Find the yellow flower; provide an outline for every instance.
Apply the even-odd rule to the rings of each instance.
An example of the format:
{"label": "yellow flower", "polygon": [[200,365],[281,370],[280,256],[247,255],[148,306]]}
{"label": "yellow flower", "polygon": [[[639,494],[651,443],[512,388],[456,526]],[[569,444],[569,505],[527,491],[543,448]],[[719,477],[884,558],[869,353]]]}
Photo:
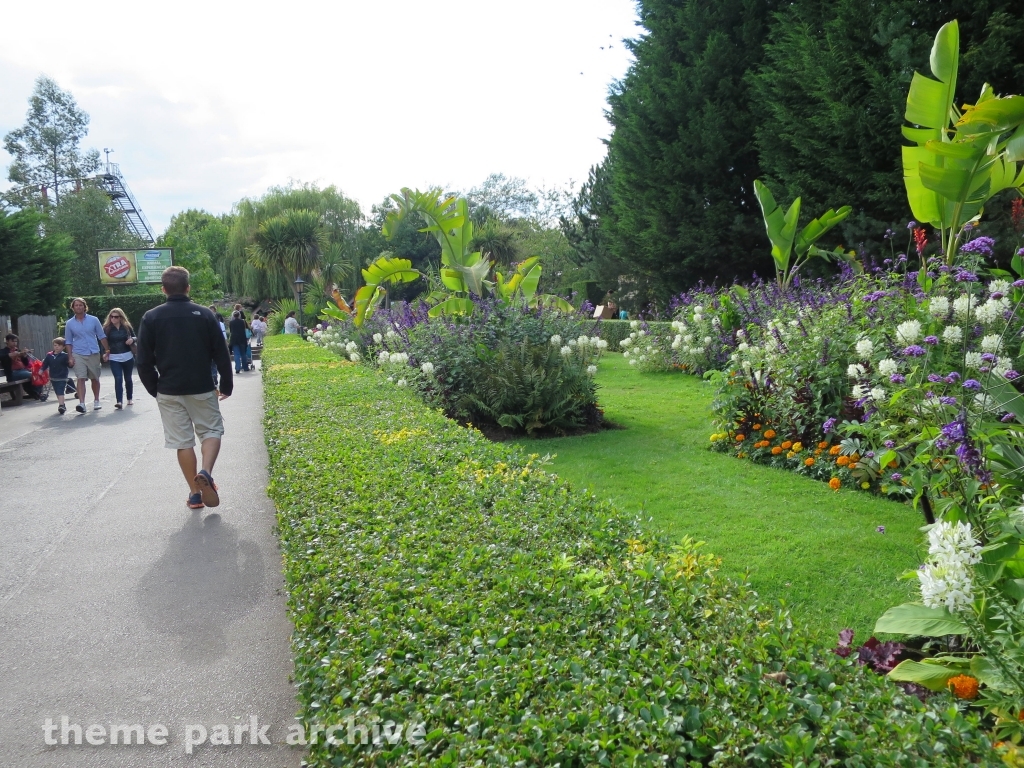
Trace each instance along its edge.
{"label": "yellow flower", "polygon": [[796,442],[793,446],[792,448],[793,452],[800,452],[803,448],[802,443],[800,442]]}
{"label": "yellow flower", "polygon": [[866,490],[870,488],[870,482],[865,481],[861,483],[861,488]]}

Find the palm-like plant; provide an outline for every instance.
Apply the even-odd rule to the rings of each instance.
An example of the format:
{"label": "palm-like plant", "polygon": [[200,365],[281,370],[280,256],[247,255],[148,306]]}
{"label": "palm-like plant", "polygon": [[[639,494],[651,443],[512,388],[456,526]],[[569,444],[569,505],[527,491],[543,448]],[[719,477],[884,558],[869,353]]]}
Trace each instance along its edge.
{"label": "palm-like plant", "polygon": [[[264,221],[259,227],[248,252],[251,264],[269,271],[278,271],[294,277],[311,274],[324,264],[324,251],[328,248],[320,214],[309,210],[290,210]],[[295,292],[296,304],[299,296]]]}

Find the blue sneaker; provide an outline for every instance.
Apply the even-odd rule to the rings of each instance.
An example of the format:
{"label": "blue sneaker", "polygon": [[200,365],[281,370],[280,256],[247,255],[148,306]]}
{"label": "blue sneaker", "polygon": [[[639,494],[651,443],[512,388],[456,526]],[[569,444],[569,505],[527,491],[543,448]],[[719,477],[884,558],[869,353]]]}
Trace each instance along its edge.
{"label": "blue sneaker", "polygon": [[187,505],[192,510],[201,509],[205,506],[202,499],[202,495],[199,491],[188,496]]}

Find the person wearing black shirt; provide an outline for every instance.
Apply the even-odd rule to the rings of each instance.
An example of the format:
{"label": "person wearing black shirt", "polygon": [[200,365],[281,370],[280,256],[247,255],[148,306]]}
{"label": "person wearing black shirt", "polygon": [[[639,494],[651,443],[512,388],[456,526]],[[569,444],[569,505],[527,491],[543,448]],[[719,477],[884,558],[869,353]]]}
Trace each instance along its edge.
{"label": "person wearing black shirt", "polygon": [[234,360],[234,372],[238,375],[242,370],[250,371],[249,361],[247,357],[248,341],[246,335],[248,327],[240,311],[235,310],[229,323],[230,345]]}
{"label": "person wearing black shirt", "polygon": [[[195,510],[219,505],[218,486],[213,482],[212,472],[220,449],[224,428],[218,402],[232,395],[233,377],[230,359],[219,322],[211,311],[189,300],[189,272],[181,267],[173,266],[163,270],[161,291],[168,297],[164,304],[148,311],[143,317],[139,327],[137,363],[139,377],[148,392],[157,399],[165,436],[165,447],[176,450],[179,465],[190,489],[187,506]],[[212,363],[216,365],[220,378],[219,392],[215,390],[210,372]],[[197,436],[201,445],[202,469],[197,472],[197,460],[194,447]]]}

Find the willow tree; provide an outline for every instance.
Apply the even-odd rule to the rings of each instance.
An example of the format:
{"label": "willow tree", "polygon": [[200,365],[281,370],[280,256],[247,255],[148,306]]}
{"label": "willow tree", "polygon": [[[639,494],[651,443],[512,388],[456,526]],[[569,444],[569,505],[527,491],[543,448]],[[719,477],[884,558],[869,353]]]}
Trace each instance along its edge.
{"label": "willow tree", "polygon": [[329,257],[323,263],[334,264],[333,270],[336,275],[352,274],[359,263],[358,240],[363,217],[358,203],[346,197],[333,185],[322,189],[314,185],[271,188],[263,197],[244,199],[235,204],[232,224],[224,257],[215,264],[226,292],[259,298],[283,298],[293,294],[294,272],[285,271],[274,266],[262,267],[251,258],[251,249],[264,222],[292,211],[309,211],[318,215],[325,242],[320,250]]}

